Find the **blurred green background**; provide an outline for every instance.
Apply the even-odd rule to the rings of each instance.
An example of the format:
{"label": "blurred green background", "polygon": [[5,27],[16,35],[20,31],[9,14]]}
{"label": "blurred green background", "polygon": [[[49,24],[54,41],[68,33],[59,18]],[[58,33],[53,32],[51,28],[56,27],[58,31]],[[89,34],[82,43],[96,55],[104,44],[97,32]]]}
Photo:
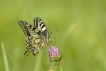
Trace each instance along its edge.
{"label": "blurred green background", "polygon": [[[10,70],[11,71],[50,71],[52,70],[48,70],[56,63],[49,62],[48,51],[49,47],[51,46],[46,47],[42,50],[40,52],[38,55],[34,56],[31,54],[27,57],[23,54],[26,50],[25,41],[26,38],[24,34],[17,21],[20,20],[26,21],[33,24],[33,18],[38,17],[42,18],[46,25],[50,33],[57,29],[59,30],[51,35],[54,37],[56,37],[56,41],[55,45],[59,48],[61,55],[65,55],[65,58],[62,60],[60,65],[63,71],[106,71],[106,0],[0,0],[0,43],[4,43],[4,47],[6,52],[7,57]],[[5,68],[2,50],[0,47],[0,71],[5,71]],[[60,71],[58,66],[55,70],[56,71]]]}

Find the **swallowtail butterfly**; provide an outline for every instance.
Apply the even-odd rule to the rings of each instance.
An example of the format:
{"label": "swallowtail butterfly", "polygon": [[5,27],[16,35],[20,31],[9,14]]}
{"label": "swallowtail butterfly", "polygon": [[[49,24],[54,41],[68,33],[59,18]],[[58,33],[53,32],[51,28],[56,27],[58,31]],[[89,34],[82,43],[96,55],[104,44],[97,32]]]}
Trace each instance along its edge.
{"label": "swallowtail butterfly", "polygon": [[28,22],[22,21],[18,21],[19,24],[23,30],[24,33],[26,37],[26,42],[25,40],[27,50],[26,51],[24,54],[25,55],[28,51],[30,53],[31,52],[34,54],[32,55],[38,54],[40,49],[44,48],[44,46],[50,42],[50,35],[49,34],[46,26],[42,19],[41,19],[37,17],[38,18],[34,18],[34,25],[29,24]]}

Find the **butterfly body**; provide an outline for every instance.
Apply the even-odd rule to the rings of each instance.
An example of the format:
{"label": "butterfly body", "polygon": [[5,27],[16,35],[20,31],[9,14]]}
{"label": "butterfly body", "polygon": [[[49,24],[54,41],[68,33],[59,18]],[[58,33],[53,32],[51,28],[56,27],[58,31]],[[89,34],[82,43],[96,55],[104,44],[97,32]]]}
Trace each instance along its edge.
{"label": "butterfly body", "polygon": [[26,54],[28,51],[30,53],[31,52],[34,54],[32,55],[38,54],[40,49],[43,49],[45,45],[47,45],[50,41],[50,37],[46,26],[42,19],[41,19],[37,17],[37,18],[34,19],[34,25],[29,24],[28,22],[22,21],[18,21],[19,24],[23,30],[24,33],[26,37],[26,43],[25,41],[27,50],[24,54]]}

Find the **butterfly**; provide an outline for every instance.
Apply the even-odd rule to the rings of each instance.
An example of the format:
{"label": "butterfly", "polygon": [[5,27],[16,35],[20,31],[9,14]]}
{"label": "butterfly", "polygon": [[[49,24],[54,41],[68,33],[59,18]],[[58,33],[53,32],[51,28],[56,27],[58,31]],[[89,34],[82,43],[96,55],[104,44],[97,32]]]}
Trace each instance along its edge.
{"label": "butterfly", "polygon": [[18,21],[18,22],[20,26],[23,30],[24,33],[26,37],[26,42],[25,40],[27,50],[25,51],[24,56],[28,51],[30,53],[31,51],[33,55],[38,54],[40,49],[43,49],[45,45],[47,45],[50,41],[50,37],[49,33],[45,24],[41,18],[36,17],[35,19],[34,17],[34,25],[29,24],[28,22],[22,21]]}

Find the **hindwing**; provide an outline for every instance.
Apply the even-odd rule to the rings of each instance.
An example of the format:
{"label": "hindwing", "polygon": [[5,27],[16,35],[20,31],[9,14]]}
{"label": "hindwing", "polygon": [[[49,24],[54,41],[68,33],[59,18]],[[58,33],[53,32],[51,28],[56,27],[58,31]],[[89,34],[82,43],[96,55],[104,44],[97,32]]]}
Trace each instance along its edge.
{"label": "hindwing", "polygon": [[26,42],[26,46],[27,50],[24,54],[26,54],[28,51],[29,53],[32,52],[34,56],[36,54],[38,53],[39,53],[39,52],[36,46],[34,46],[33,40],[34,42],[33,37],[38,38],[39,36],[37,33],[40,31],[33,26],[33,25],[27,23],[29,22],[22,21],[18,21],[18,22],[20,26],[23,30],[24,33],[27,38],[25,44]]}

